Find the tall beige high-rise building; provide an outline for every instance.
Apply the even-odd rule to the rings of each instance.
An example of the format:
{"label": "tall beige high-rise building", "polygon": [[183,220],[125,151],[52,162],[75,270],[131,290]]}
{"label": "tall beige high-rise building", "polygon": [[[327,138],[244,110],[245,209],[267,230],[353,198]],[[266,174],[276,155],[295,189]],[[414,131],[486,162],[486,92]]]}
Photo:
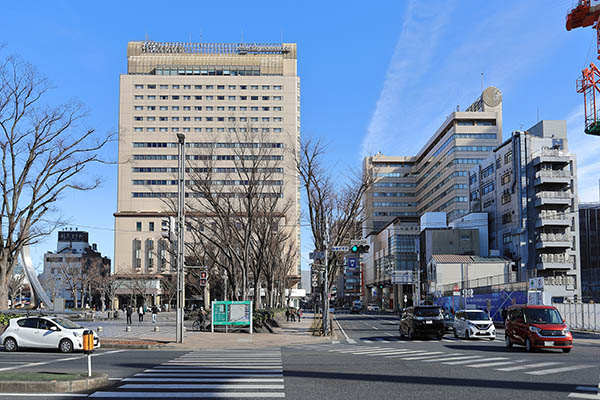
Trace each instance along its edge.
{"label": "tall beige high-rise building", "polygon": [[[270,172],[268,185],[282,187],[282,199],[291,206],[285,211],[285,226],[290,229],[296,246],[300,246],[299,216],[300,212],[299,180],[294,163],[300,140],[300,82],[297,72],[296,43],[268,44],[192,43],[128,42],[127,51],[127,73],[120,76],[118,200],[115,216],[115,272],[119,274],[157,274],[170,272],[170,263],[165,262],[165,249],[161,239],[161,220],[170,212],[167,202],[177,196],[177,134],[185,134],[186,150],[186,171],[201,171],[211,168],[211,183],[217,191],[224,193],[238,185],[246,185],[247,181],[230,177],[240,165],[236,163],[242,148],[269,148],[268,163],[256,165]],[[298,256],[294,273],[299,275],[300,265]]]}

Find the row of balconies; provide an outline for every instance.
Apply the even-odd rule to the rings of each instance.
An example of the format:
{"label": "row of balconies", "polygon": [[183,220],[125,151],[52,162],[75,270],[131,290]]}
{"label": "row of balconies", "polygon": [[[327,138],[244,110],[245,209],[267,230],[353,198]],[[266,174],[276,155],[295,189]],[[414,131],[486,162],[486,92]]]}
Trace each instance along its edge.
{"label": "row of balconies", "polygon": [[539,228],[546,226],[570,226],[571,220],[563,213],[556,210],[541,210],[536,221],[536,227]]}
{"label": "row of balconies", "polygon": [[537,165],[541,163],[563,163],[561,164],[569,163],[570,157],[567,152],[563,152],[557,149],[544,148],[536,153],[535,157],[532,164]]}
{"label": "row of balconies", "polygon": [[568,248],[572,246],[571,235],[567,233],[546,233],[542,232],[537,235],[536,240],[536,249],[547,248]]}
{"label": "row of balconies", "polygon": [[537,207],[545,205],[570,205],[573,195],[571,192],[559,191],[543,191],[536,193],[536,196],[534,204]]}
{"label": "row of balconies", "polygon": [[537,172],[535,176],[534,185],[537,186],[544,184],[561,184],[568,185],[571,179],[571,175],[570,171],[556,170],[542,170]]}

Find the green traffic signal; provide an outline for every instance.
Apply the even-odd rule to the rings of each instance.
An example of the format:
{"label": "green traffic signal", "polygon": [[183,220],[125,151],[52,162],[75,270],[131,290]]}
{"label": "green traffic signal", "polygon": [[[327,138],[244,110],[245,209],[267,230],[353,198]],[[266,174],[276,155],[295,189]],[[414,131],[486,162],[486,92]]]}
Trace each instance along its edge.
{"label": "green traffic signal", "polygon": [[351,252],[354,253],[358,252],[358,246],[356,245],[352,245],[351,248]]}

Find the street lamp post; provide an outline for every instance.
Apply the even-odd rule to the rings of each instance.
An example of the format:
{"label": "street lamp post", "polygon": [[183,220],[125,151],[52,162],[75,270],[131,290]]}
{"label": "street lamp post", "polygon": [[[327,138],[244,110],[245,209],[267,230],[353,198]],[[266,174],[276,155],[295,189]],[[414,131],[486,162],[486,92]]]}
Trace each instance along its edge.
{"label": "street lamp post", "polygon": [[176,343],[183,343],[183,322],[184,320],[183,309],[185,305],[185,288],[184,257],[184,242],[185,228],[184,224],[185,218],[185,135],[181,134],[177,134],[178,144],[178,200],[177,215],[178,221],[177,225],[178,229],[177,252],[177,262],[176,277],[177,283],[176,338]]}

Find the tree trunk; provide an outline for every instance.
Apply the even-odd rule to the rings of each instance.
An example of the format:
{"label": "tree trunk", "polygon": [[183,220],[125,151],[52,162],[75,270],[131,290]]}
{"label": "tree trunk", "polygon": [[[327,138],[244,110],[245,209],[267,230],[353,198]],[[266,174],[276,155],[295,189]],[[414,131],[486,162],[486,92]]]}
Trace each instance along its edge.
{"label": "tree trunk", "polygon": [[258,310],[261,309],[261,291],[260,280],[255,279],[254,282],[254,310]]}

